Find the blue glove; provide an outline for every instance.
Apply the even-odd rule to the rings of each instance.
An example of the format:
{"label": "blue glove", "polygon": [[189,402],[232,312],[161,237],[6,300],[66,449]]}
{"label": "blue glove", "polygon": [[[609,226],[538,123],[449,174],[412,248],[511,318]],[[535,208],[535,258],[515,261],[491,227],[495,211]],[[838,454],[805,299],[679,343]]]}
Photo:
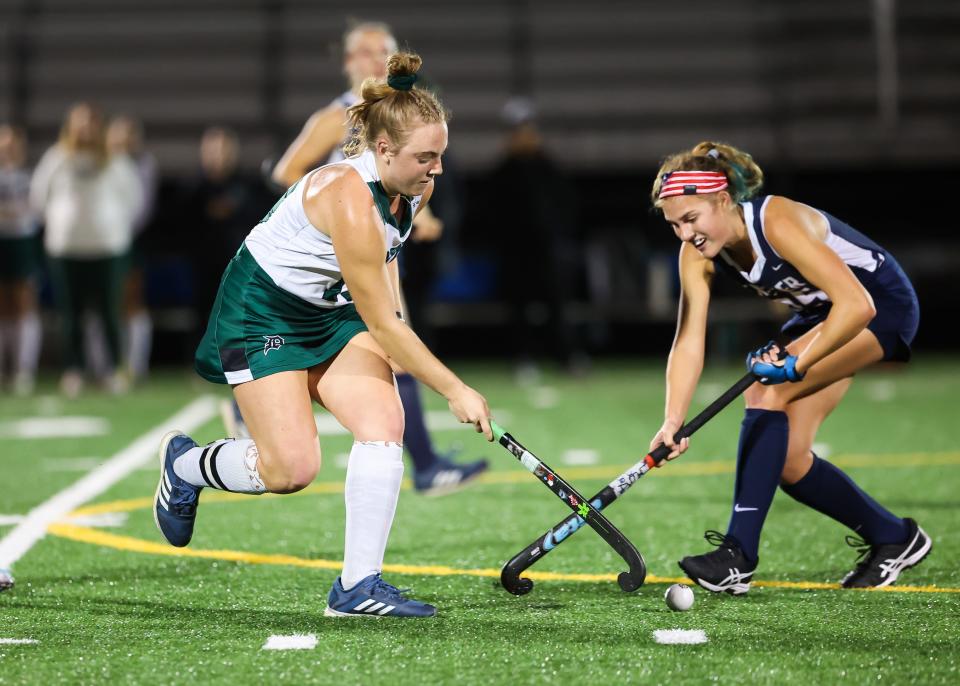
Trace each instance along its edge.
{"label": "blue glove", "polygon": [[[755,358],[761,358],[765,355],[771,352],[774,347],[778,347],[776,341],[772,340],[766,344],[755,350],[748,353],[746,357],[746,364],[748,371],[752,371],[752,364]],[[780,350],[782,356],[782,349],[781,351]]]}
{"label": "blue glove", "polygon": [[804,378],[805,374],[796,369],[797,355],[787,355],[780,364],[764,362],[758,358],[753,359],[752,363],[748,364],[748,368],[758,379],[763,385],[776,385],[787,381],[794,382],[800,381]]}

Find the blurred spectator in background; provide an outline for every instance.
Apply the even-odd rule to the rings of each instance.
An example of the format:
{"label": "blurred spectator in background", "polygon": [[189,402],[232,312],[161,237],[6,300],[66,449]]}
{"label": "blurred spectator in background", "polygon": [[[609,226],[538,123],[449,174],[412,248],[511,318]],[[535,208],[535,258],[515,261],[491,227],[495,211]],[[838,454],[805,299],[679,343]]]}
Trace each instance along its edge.
{"label": "blurred spectator in background", "polygon": [[127,261],[135,221],[141,209],[143,193],[135,165],[125,154],[110,154],[106,145],[103,117],[99,110],[87,103],[80,103],[68,111],[59,141],[44,154],[32,178],[31,200],[35,208],[43,214],[46,226],[44,244],[49,260],[51,278],[61,317],[64,374],[61,379],[61,392],[73,398],[82,390],[83,337],[81,324],[84,307],[90,307],[102,322],[107,346],[109,371],[102,381],[106,389],[114,393],[124,392],[129,384],[120,369],[120,308]]}
{"label": "blurred spectator in background", "polygon": [[26,141],[23,132],[9,125],[0,125],[0,380],[9,366],[12,373],[12,391],[18,395],[27,395],[33,390],[41,341],[41,327],[37,304],[37,289],[36,278],[41,264],[41,256],[38,238],[39,222],[29,203],[30,175],[25,167]]}
{"label": "blurred spectator in background", "polygon": [[502,114],[508,129],[503,157],[491,172],[491,187],[511,189],[509,194],[497,193],[490,197],[501,197],[497,215],[489,221],[504,250],[498,253],[503,300],[512,306],[511,326],[519,356],[517,371],[518,382],[533,382],[538,375],[534,351],[545,351],[573,373],[585,372],[588,361],[578,342],[576,333],[567,318],[564,305],[572,299],[574,280],[579,278],[576,241],[576,224],[579,210],[576,190],[545,150],[533,105],[527,98],[517,97],[506,102]]}
{"label": "blurred spectator in background", "polygon": [[258,180],[250,175],[242,173],[239,167],[240,146],[235,133],[223,127],[213,126],[203,132],[200,144],[200,173],[187,192],[181,229],[187,231],[185,244],[192,246],[189,258],[192,264],[194,287],[193,304],[199,329],[196,333],[197,341],[202,334],[207,315],[212,307],[219,285],[221,275],[247,235],[260,220],[270,205]]}
{"label": "blurred spectator in background", "polygon": [[133,225],[134,236],[130,251],[130,260],[123,295],[123,310],[125,321],[125,367],[132,382],[143,380],[148,372],[152,338],[152,320],[144,299],[144,256],[143,235],[152,218],[158,185],[157,159],[144,148],[142,124],[130,116],[122,115],[112,119],[107,130],[107,146],[111,155],[127,155],[135,165],[143,191],[143,199]]}

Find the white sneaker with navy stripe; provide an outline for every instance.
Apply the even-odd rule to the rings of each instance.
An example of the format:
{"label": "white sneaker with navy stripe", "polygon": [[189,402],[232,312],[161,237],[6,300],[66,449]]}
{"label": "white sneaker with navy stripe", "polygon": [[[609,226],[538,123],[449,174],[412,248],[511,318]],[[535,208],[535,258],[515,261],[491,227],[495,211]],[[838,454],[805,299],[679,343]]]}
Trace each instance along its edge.
{"label": "white sneaker with navy stripe", "polygon": [[344,590],[340,578],[336,579],[328,596],[328,605],[324,612],[326,617],[429,617],[437,614],[434,606],[404,597],[403,593],[410,589],[401,590],[382,580],[381,575],[377,573],[366,577],[348,591]]}

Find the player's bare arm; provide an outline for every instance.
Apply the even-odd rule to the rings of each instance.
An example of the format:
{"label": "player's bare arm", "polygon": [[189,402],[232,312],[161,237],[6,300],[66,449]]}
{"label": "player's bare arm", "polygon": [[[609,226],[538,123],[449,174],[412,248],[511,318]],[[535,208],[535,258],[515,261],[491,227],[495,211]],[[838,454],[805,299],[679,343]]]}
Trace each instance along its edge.
{"label": "player's bare arm", "polygon": [[288,187],[301,178],[319,160],[326,159],[334,148],[342,142],[346,134],[346,109],[335,103],[315,113],[309,118],[301,132],[288,148],[273,170],[272,177],[277,184]]}
{"label": "player's bare arm", "polygon": [[448,399],[453,413],[462,421],[472,423],[492,441],[489,424],[489,411],[484,398],[467,386],[436,358],[409,327],[396,317],[395,289],[384,259],[386,248],[383,237],[383,228],[367,189],[358,175],[350,169],[331,168],[315,174],[305,192],[304,205],[309,219],[314,226],[329,226],[331,239],[341,265],[343,276],[358,311],[374,338],[401,367]]}
{"label": "player's bare arm", "polygon": [[805,349],[798,351],[797,369],[802,373],[814,364],[850,341],[867,326],[876,313],[871,296],[838,255],[824,243],[825,229],[822,215],[798,203],[782,197],[772,197],[767,206],[765,216],[765,234],[772,248],[796,268],[809,282],[818,286],[829,296],[833,304],[820,332]]}
{"label": "player's bare arm", "polygon": [[[703,367],[707,321],[714,268],[712,262],[703,258],[691,244],[684,242],[681,246],[679,257],[679,267],[681,290],[676,334],[668,360],[664,424],[651,441],[651,450],[662,442],[673,448],[673,436],[683,423]],[[669,457],[673,458],[685,451],[690,439],[683,439]]]}

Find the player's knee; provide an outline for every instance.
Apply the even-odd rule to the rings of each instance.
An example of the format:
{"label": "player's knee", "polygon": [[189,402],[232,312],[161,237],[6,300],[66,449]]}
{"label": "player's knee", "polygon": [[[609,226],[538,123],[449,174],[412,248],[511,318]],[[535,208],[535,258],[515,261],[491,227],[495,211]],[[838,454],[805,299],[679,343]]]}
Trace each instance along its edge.
{"label": "player's knee", "polygon": [[386,403],[375,411],[368,412],[358,421],[354,427],[350,427],[356,440],[363,441],[386,441],[399,443],[403,441],[404,425],[404,412],[398,398],[396,402]]}
{"label": "player's knee", "polygon": [[321,461],[319,446],[315,445],[298,448],[288,448],[285,452],[278,468],[270,470],[268,486],[270,491],[277,493],[291,493],[299,491],[310,485],[316,477],[320,469]]}

